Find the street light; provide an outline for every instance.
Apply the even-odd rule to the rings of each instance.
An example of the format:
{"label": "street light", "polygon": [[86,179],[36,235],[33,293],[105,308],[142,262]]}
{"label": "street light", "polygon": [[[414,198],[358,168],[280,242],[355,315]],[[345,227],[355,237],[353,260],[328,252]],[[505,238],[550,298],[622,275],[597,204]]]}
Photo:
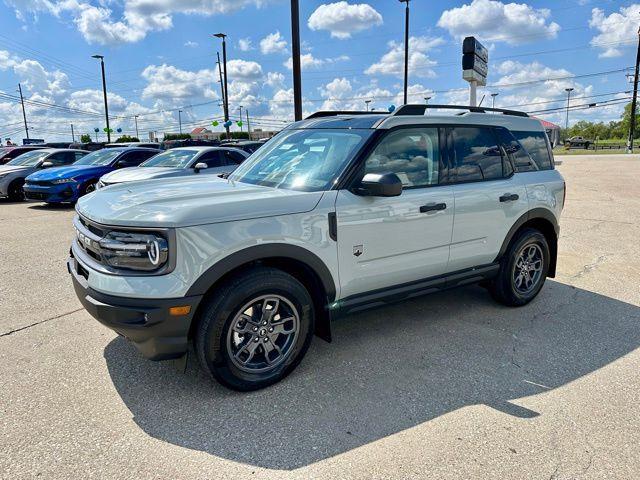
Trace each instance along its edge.
{"label": "street light", "polygon": [[242,111],[243,107],[241,104],[239,107],[240,129],[240,133],[241,132],[243,131],[242,126]]}
{"label": "street light", "polygon": [[182,134],[182,127],[181,116],[182,110],[178,110],[179,120],[179,133]]}
{"label": "street light", "polygon": [[227,138],[230,138],[228,122],[229,120],[228,89],[227,72],[226,42],[226,34],[222,33],[217,33],[212,36],[222,39],[223,57],[223,64],[224,74],[223,78],[224,98],[223,100],[224,104],[224,116],[226,128]]}
{"label": "street light", "polygon": [[111,141],[110,131],[108,109],[107,92],[105,75],[104,56],[100,55],[95,54],[97,55],[92,55],[92,58],[99,59],[101,64],[101,68],[103,89],[104,104],[105,112],[106,126],[107,138],[109,144]]}
{"label": "street light", "polygon": [[369,105],[371,102],[371,100],[365,100],[366,107],[366,111],[369,112]]}
{"label": "street light", "polygon": [[498,94],[500,93],[491,93],[492,101],[492,108],[495,108],[495,100],[496,96],[500,95]]}
{"label": "street light", "polygon": [[140,115],[135,115],[134,118],[135,121],[136,137],[137,138],[139,139],[138,124],[138,116]]}
{"label": "street light", "polygon": [[300,42],[299,11],[299,0],[291,0],[291,27],[292,67],[294,103],[294,118],[296,122],[302,120],[302,104],[301,65]]}
{"label": "street light", "polygon": [[426,96],[428,97],[424,97],[425,103],[427,106],[429,101],[432,97],[430,96]]}
{"label": "street light", "polygon": [[569,113],[570,98],[571,92],[575,89],[571,87],[572,88],[564,88],[567,93],[567,98],[566,115],[565,130],[565,134],[568,131]]}
{"label": "street light", "polygon": [[405,28],[404,61],[404,94],[403,98],[404,104],[407,104],[408,92],[408,67],[409,35],[409,0],[398,0],[402,3],[406,3],[405,14]]}

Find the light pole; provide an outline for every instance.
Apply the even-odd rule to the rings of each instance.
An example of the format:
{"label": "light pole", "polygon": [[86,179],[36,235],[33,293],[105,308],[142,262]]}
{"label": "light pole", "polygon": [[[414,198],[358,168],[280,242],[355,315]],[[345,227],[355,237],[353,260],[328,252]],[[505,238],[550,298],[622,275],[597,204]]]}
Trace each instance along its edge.
{"label": "light pole", "polygon": [[140,139],[139,135],[138,128],[138,116],[140,115],[135,115],[134,117],[136,133],[136,138]]}
{"label": "light pole", "polygon": [[565,131],[565,135],[567,134],[568,128],[569,118],[569,114],[570,98],[571,92],[575,89],[572,87],[564,89],[567,93],[567,101],[566,112]]}
{"label": "light pole", "polygon": [[[239,107],[239,114],[240,122],[242,123],[242,111],[243,107],[241,104]],[[240,132],[244,131],[243,130],[242,125],[241,123],[240,128]]]}
{"label": "light pole", "polygon": [[72,142],[75,143],[75,140],[74,127],[72,123],[69,125],[71,126]]}
{"label": "light pole", "polygon": [[104,59],[104,55],[92,55],[92,58],[99,59],[101,64],[102,81],[103,87],[103,92],[105,112],[106,126],[108,144],[111,142],[110,129],[109,123],[108,108],[107,93],[105,73]]}
{"label": "light pole", "polygon": [[[217,33],[213,36],[222,39],[223,57],[223,64],[224,74],[223,79],[224,97],[223,101],[224,105],[224,114],[225,124],[227,124],[229,120],[228,88],[227,71],[226,43],[226,34],[222,33]],[[230,139],[229,126],[225,126],[228,139],[229,137]]]}
{"label": "light pole", "polygon": [[429,101],[432,97],[430,96],[426,96],[428,97],[424,97],[425,103],[427,106],[429,102]]}
{"label": "light pole", "polygon": [[294,102],[294,117],[295,121],[303,120],[302,119],[301,64],[300,53],[300,38],[299,15],[299,0],[291,0],[291,32],[292,38],[291,42],[292,50],[292,70],[293,80]]}
{"label": "light pole", "polygon": [[404,49],[404,94],[403,98],[404,104],[407,104],[408,94],[408,69],[409,35],[409,0],[398,0],[402,3],[406,3],[405,14],[405,26]]}
{"label": "light pole", "polygon": [[365,100],[366,107],[366,111],[369,112],[369,105],[371,102],[371,100]]}
{"label": "light pole", "polygon": [[179,133],[182,134],[182,127],[181,116],[182,110],[178,110],[179,120]]}
{"label": "light pole", "polygon": [[492,108],[495,108],[495,101],[496,97],[500,94],[498,93],[491,93],[492,101]]}
{"label": "light pole", "polygon": [[22,109],[26,138],[28,141],[29,137],[29,131],[27,123],[26,113],[24,104],[24,100],[20,83],[18,83],[20,98]]}
{"label": "light pole", "polygon": [[245,111],[247,123],[247,129],[249,140],[251,140],[251,131],[249,115],[248,109],[245,110]]}

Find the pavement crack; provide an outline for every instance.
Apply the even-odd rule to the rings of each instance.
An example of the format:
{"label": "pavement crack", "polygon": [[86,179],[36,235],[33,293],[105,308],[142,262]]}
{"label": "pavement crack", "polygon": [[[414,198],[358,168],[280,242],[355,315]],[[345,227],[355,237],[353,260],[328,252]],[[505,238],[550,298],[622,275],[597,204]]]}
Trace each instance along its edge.
{"label": "pavement crack", "polygon": [[612,254],[605,254],[599,256],[593,263],[585,265],[583,267],[579,272],[571,276],[572,279],[576,279],[581,277],[595,269],[608,258],[606,257]]}
{"label": "pavement crack", "polygon": [[0,334],[0,337],[4,337],[29,329],[29,328],[43,324],[52,320],[54,320],[76,313],[83,310],[83,308],[79,308],[74,310],[61,314],[39,321],[25,326],[14,329],[4,333]]}

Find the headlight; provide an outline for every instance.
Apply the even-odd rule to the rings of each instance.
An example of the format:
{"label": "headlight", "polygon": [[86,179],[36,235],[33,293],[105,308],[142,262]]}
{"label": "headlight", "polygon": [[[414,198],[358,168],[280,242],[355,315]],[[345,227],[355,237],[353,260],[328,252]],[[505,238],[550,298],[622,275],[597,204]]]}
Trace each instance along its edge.
{"label": "headlight", "polygon": [[146,271],[151,271],[160,269],[167,263],[169,251],[167,239],[157,234],[151,233],[136,233],[112,231],[99,241],[102,257],[105,262],[110,266],[116,268]]}
{"label": "headlight", "polygon": [[71,178],[62,178],[64,179],[60,179],[54,180],[51,182],[54,184],[61,184],[70,183],[74,183],[76,182],[75,179]]}

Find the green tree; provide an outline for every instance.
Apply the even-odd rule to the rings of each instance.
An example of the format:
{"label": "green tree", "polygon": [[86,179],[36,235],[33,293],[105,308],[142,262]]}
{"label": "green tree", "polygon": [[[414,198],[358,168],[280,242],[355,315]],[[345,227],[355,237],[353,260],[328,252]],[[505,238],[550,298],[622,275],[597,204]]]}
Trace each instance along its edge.
{"label": "green tree", "polygon": [[[627,138],[629,133],[630,126],[631,120],[631,102],[625,106],[625,108],[621,120],[620,128],[622,132],[622,138]],[[638,113],[638,109],[636,109],[635,121],[634,138],[639,138],[640,130],[640,116]]]}
{"label": "green tree", "polygon": [[134,136],[125,135],[120,136],[115,142],[118,143],[137,142],[141,141],[136,137]]}
{"label": "green tree", "polygon": [[82,136],[81,134],[80,141],[83,143],[91,143],[92,140],[90,134],[83,134]]}

